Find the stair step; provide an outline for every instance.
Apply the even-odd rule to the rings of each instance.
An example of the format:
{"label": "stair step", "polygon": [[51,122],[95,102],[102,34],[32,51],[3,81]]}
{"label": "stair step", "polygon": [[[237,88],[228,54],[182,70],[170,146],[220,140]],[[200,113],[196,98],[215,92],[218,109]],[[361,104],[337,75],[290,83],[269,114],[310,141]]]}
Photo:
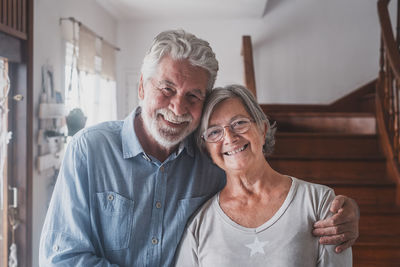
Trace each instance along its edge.
{"label": "stair step", "polygon": [[372,247],[355,245],[352,249],[353,255],[353,266],[358,266],[362,267],[371,266],[378,267],[382,266],[389,267],[400,267],[400,247],[374,246],[370,246]]}
{"label": "stair step", "polygon": [[373,186],[369,185],[365,186],[344,186],[334,185],[329,187],[334,189],[336,195],[345,195],[352,198],[360,205],[369,204],[369,205],[376,204],[374,205],[386,204],[390,204],[395,202],[396,196],[396,192],[394,187],[390,185],[384,186]]}
{"label": "stair step", "polygon": [[354,266],[400,266],[400,231],[398,226],[400,222],[400,208],[392,204],[390,205],[361,205],[360,208],[361,212],[360,223],[360,236],[353,246],[353,256]]}
{"label": "stair step", "polygon": [[276,110],[271,110],[265,114],[272,118],[276,117],[289,118],[328,118],[326,119],[335,118],[346,118],[350,119],[363,118],[371,118],[375,119],[375,113],[371,112],[348,112],[332,111],[326,110],[328,111],[305,110],[292,110],[288,111]]}
{"label": "stair step", "polygon": [[[379,207],[383,207],[385,205],[389,205],[388,207],[382,208],[382,212],[385,211],[388,213],[395,214],[395,210],[389,212],[389,207],[395,203],[396,196],[396,192],[395,183],[384,176],[383,175],[382,179],[366,180],[342,179],[335,178],[327,179],[322,180],[322,179],[305,178],[303,180],[314,183],[317,183],[329,186],[330,188],[334,189],[336,195],[345,195],[352,198],[362,207],[380,205]],[[366,213],[369,214],[373,214],[372,210]],[[379,208],[375,208],[375,210]]]}
{"label": "stair step", "polygon": [[[384,261],[379,260],[375,261],[363,260],[358,262],[353,260],[353,267],[398,267],[400,266],[397,259],[397,261],[390,260],[386,261]],[[369,253],[371,253],[370,251]]]}
{"label": "stair step", "polygon": [[371,234],[372,235],[363,234],[365,235],[360,235],[353,247],[364,247],[373,248],[379,246],[379,247],[390,248],[396,248],[400,249],[400,236],[396,235],[391,235],[379,236]]}
{"label": "stair step", "polygon": [[380,261],[382,260],[374,261],[366,261],[364,260],[359,262],[353,261],[353,267],[399,267],[400,265],[394,261],[391,260],[386,262],[387,261]]}
{"label": "stair step", "polygon": [[378,139],[376,135],[337,134],[331,133],[276,133],[276,143],[272,157],[275,158],[305,157],[320,158],[343,158],[347,159],[356,158],[383,158],[382,152],[380,151]]}
{"label": "stair step", "polygon": [[[360,222],[359,227],[360,235],[368,235],[378,237],[391,236],[395,236],[400,237],[400,227],[398,227],[400,224],[400,214],[394,215],[381,215],[365,214],[360,216]],[[400,242],[400,239],[397,241]],[[400,245],[399,248],[400,250]]]}
{"label": "stair step", "polygon": [[361,97],[364,99],[368,99],[373,98],[371,99],[375,100],[376,94],[375,92],[371,92],[373,93],[366,94],[363,96]]}
{"label": "stair step", "polygon": [[372,134],[376,134],[376,123],[375,114],[371,113],[328,112],[283,112],[279,111],[277,112],[265,110],[271,121],[277,121],[278,132],[320,132],[343,133]]}
{"label": "stair step", "polygon": [[378,177],[363,179],[356,179],[348,178],[344,179],[333,177],[328,176],[323,179],[313,178],[305,178],[302,180],[308,181],[314,183],[324,184],[328,186],[344,187],[348,187],[352,188],[357,187],[387,187],[394,188],[396,184],[396,183],[390,180],[389,179],[386,175],[382,175],[384,176],[378,178]]}
{"label": "stair step", "polygon": [[[324,112],[314,112],[311,108],[308,112],[292,110],[291,112],[271,111],[266,110],[272,121],[276,120],[278,127],[275,150],[267,160],[273,168],[281,173],[293,176],[311,182],[324,184],[334,189],[337,195],[342,194],[350,197],[356,200],[360,207],[360,236],[353,247],[353,266],[361,267],[400,267],[400,207],[395,205],[396,193],[396,183],[388,179],[386,168],[386,161],[380,148],[379,139],[376,134],[376,122],[374,114],[370,113]],[[374,97],[369,95],[363,98],[365,103],[374,103]]]}
{"label": "stair step", "polygon": [[352,247],[353,253],[353,266],[396,266],[398,267],[400,262],[400,236],[391,234],[392,235],[377,235],[374,233],[369,232],[365,233],[361,232],[359,237],[356,242]]}
{"label": "stair step", "polygon": [[271,157],[267,159],[272,168],[283,174],[291,175],[298,178],[305,179],[314,178],[322,181],[327,180],[331,177],[335,177],[336,179],[365,180],[382,179],[382,177],[386,177],[386,167],[384,159],[353,159],[349,160],[341,159],[329,160],[331,159],[293,158],[283,158],[285,159]]}
{"label": "stair step", "polygon": [[[399,215],[400,213],[400,206],[397,206],[393,203],[389,204],[379,205],[359,205],[361,217],[368,214],[383,215]],[[399,241],[400,243],[400,238]]]}
{"label": "stair step", "polygon": [[395,249],[393,250],[388,250],[379,248],[369,249],[364,249],[358,250],[358,248],[353,248],[353,267],[400,267],[400,262],[399,251]]}

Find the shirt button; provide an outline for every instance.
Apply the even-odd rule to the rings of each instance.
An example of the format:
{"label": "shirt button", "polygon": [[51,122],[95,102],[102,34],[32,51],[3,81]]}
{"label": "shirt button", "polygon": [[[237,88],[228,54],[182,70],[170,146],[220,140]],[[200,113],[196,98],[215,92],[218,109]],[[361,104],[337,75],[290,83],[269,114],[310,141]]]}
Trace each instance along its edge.
{"label": "shirt button", "polygon": [[109,201],[112,201],[114,198],[115,197],[111,194],[109,194],[107,198],[108,198]]}
{"label": "shirt button", "polygon": [[161,172],[164,172],[164,166],[161,166],[160,169]]}
{"label": "shirt button", "polygon": [[160,209],[162,205],[161,206],[161,202],[157,201],[156,204],[156,208]]}
{"label": "shirt button", "polygon": [[158,239],[156,238],[152,238],[152,241],[151,241],[153,245],[159,244],[158,243]]}
{"label": "shirt button", "polygon": [[57,252],[59,250],[59,246],[58,245],[54,245],[53,247],[53,251]]}

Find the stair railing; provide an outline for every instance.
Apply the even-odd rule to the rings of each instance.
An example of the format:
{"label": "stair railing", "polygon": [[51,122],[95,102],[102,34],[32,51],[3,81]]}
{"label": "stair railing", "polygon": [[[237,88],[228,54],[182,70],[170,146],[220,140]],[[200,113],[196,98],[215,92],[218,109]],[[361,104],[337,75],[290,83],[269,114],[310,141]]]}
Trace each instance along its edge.
{"label": "stair railing", "polygon": [[32,3],[28,0],[20,0],[16,1],[4,0],[0,0],[0,32],[4,32],[15,37],[25,40],[27,40],[28,25],[27,22],[27,5],[30,5]]}
{"label": "stair railing", "polygon": [[[378,80],[376,88],[377,90],[376,106],[377,110],[377,120],[384,151],[388,160],[389,171],[396,181],[399,186],[400,184],[400,173],[399,169],[400,163],[400,98],[399,94],[400,86],[400,55],[399,50],[400,46],[400,21],[399,17],[400,11],[400,0],[398,0],[397,29],[397,41],[393,33],[388,7],[390,0],[378,0],[378,15],[381,27],[380,67]],[[397,201],[400,205],[400,186],[398,187]]]}

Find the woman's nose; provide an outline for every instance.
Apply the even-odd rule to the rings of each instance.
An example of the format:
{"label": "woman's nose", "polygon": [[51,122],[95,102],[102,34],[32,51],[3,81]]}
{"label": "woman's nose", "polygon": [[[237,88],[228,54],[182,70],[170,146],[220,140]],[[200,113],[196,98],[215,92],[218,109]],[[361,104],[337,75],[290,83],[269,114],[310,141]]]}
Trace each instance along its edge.
{"label": "woman's nose", "polygon": [[232,142],[236,140],[238,135],[234,132],[233,131],[230,127],[231,126],[225,126],[224,129],[224,141],[228,143]]}

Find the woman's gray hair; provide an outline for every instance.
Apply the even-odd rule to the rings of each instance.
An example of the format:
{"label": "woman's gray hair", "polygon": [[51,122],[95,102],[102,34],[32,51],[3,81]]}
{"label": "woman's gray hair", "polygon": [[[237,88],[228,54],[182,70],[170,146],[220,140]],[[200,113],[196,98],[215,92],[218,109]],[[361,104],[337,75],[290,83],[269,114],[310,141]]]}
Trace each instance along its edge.
{"label": "woman's gray hair", "polygon": [[219,103],[230,98],[236,98],[240,99],[249,115],[254,119],[260,131],[264,133],[264,126],[267,125],[267,130],[265,143],[263,147],[264,156],[270,155],[273,151],[275,141],[276,123],[271,125],[267,117],[260,106],[255,99],[251,92],[245,86],[235,85],[230,85],[213,89],[210,95],[208,96],[204,105],[202,119],[197,131],[196,136],[197,143],[200,149],[207,154],[208,154],[202,134],[208,127],[210,118],[214,110]]}
{"label": "woman's gray hair", "polygon": [[212,49],[207,41],[198,38],[194,35],[183,30],[168,30],[160,33],[155,37],[151,46],[144,58],[141,69],[141,72],[143,76],[143,81],[145,82],[155,74],[158,65],[163,56],[167,55],[171,56],[174,60],[179,60],[186,59],[194,66],[198,66],[208,71],[209,77],[207,91],[209,93],[213,87],[215,82],[218,70],[218,62]]}

